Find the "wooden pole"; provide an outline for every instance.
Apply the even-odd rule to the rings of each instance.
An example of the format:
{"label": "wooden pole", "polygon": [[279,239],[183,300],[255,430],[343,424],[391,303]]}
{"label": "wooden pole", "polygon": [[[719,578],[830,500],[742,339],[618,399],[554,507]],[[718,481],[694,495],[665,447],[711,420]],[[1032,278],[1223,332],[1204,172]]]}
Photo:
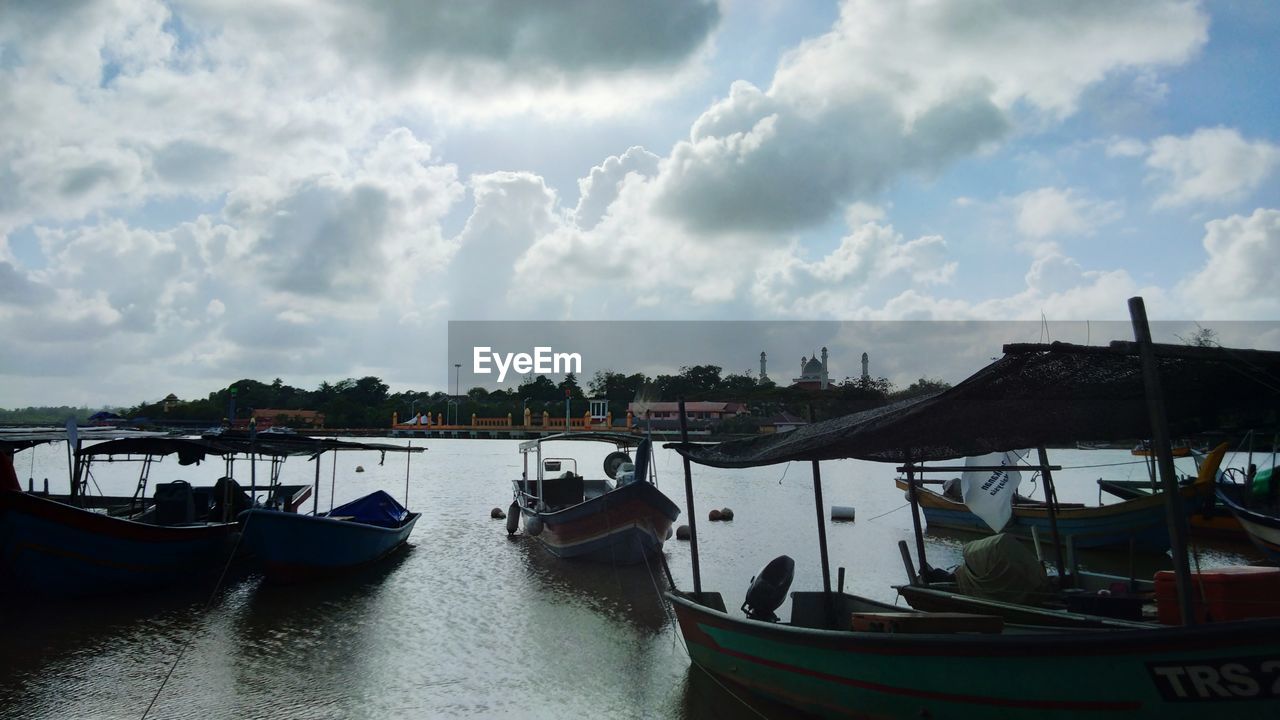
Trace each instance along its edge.
{"label": "wooden pole", "polygon": [[928,585],[926,574],[927,565],[917,491],[917,480],[913,469],[908,459],[906,470],[908,486],[908,499],[911,506],[913,526],[919,562],[919,572],[922,584]]}
{"label": "wooden pole", "polygon": [[[818,525],[818,534],[824,592],[828,597],[828,604],[830,600],[831,587],[829,561],[825,524],[824,506],[819,461],[813,459],[811,466],[814,489],[815,508]],[[815,414],[811,405],[808,409],[808,418],[811,425],[815,422]]]}
{"label": "wooden pole", "polygon": [[[689,517],[691,551],[694,591],[697,595],[702,592],[696,523],[696,514],[691,476],[691,466],[688,457],[682,454],[686,496],[686,505]],[[678,407],[681,437],[681,443],[688,443],[688,428],[684,397],[679,397],[678,402]]]}
{"label": "wooden pole", "polygon": [[909,581],[910,585],[915,586],[920,584],[919,578],[916,572],[910,556],[907,544],[905,540],[898,540],[898,546]]}
{"label": "wooden pole", "polygon": [[322,453],[316,453],[315,460],[316,464],[313,493],[313,516],[318,514],[319,487],[320,481],[321,461]]}
{"label": "wooden pole", "polygon": [[412,440],[410,440],[408,444],[409,452],[406,453],[406,469],[404,503],[405,508],[408,509],[409,503],[410,475],[410,466],[412,454]]}
{"label": "wooden pole", "polygon": [[[1055,553],[1055,559],[1061,587],[1068,587],[1068,578],[1064,561],[1060,534],[1057,522],[1058,504],[1056,493],[1048,460],[1046,448],[1038,447],[1038,457],[1045,486],[1045,494],[1048,505],[1047,510]],[[1074,586],[1074,578],[1070,578],[1070,584]]]}
{"label": "wooden pole", "polygon": [[1189,562],[1187,555],[1185,515],[1173,461],[1163,395],[1144,303],[1141,297],[1132,297],[1128,302],[1135,339],[1139,352],[1152,433],[1152,447],[1157,457],[1166,504],[1166,519],[1168,524],[1182,624],[1188,626],[1195,624]]}

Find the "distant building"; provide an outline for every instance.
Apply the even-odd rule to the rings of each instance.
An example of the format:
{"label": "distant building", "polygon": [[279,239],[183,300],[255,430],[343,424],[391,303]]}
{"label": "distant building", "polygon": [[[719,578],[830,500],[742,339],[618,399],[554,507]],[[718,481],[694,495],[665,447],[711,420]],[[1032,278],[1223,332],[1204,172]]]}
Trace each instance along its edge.
{"label": "distant building", "polygon": [[828,356],[828,349],[824,346],[821,350],[821,362],[817,357],[809,358],[801,357],[801,372],[800,377],[793,379],[792,387],[810,390],[825,390],[829,387]]}
{"label": "distant building", "polygon": [[761,423],[760,428],[760,433],[776,433],[787,432],[809,423],[802,418],[791,413],[783,412],[769,418]]}
{"label": "distant building", "polygon": [[[689,420],[718,421],[748,412],[747,406],[743,403],[734,402],[693,401],[685,403],[686,414]],[[678,402],[658,402],[636,403],[628,404],[628,409],[637,421],[643,419],[647,410],[651,419],[658,420],[679,420]]]}
{"label": "distant building", "polygon": [[177,405],[180,401],[176,394],[170,393],[163,400],[163,412],[168,413],[173,406]]}
{"label": "distant building", "polygon": [[324,428],[325,415],[319,411],[287,409],[262,408],[252,410],[252,418],[256,420],[256,427],[261,430],[269,427],[281,418],[287,425],[292,426],[311,428]]}

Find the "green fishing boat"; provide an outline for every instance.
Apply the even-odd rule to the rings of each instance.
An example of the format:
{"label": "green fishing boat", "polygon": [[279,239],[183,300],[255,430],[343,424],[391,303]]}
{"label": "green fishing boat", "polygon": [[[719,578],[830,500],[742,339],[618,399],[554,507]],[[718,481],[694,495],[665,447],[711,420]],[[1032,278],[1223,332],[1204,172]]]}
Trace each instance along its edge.
{"label": "green fishing boat", "polygon": [[[1006,356],[953,388],[937,394],[806,426],[781,435],[700,446],[684,442],[669,445],[684,455],[694,591],[668,593],[692,663],[725,682],[820,716],[871,718],[1145,718],[1280,718],[1280,618],[1194,625],[1184,540],[1186,528],[1168,446],[1169,427],[1182,434],[1232,421],[1255,422],[1272,418],[1280,397],[1267,378],[1280,373],[1280,353],[1152,345],[1140,299],[1130,300],[1139,342],[1089,348],[1062,344],[1005,346]],[[1151,435],[1161,457],[1183,626],[1096,629],[1013,625],[996,615],[912,612],[831,588],[819,460],[850,458],[898,463],[907,477],[922,578],[927,569],[916,490],[922,464],[1030,447],[1039,448],[1047,495],[1055,498],[1044,447],[1070,445],[1080,437],[1115,439]],[[787,556],[773,560],[752,582],[740,615],[728,613],[720,593],[701,591],[690,462],[728,468],[811,461],[823,579],[822,591],[791,593],[790,619],[784,622],[773,614],[786,600],[795,564]],[[1163,398],[1159,381],[1180,389],[1176,397]],[[1003,473],[1005,466],[964,466],[968,470]]]}

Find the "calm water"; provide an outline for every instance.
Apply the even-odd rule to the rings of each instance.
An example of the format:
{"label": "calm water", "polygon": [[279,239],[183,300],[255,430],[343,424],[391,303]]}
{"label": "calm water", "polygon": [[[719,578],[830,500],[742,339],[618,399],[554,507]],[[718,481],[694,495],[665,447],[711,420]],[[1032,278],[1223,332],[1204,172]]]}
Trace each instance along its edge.
{"label": "calm water", "polygon": [[[423,513],[407,549],[371,573],[336,583],[265,587],[256,576],[231,577],[207,608],[210,586],[159,598],[82,602],[62,607],[31,603],[4,609],[6,636],[0,646],[0,716],[8,718],[140,718],[171,667],[175,668],[148,717],[169,718],[628,717],[734,718],[752,714],[739,700],[691,666],[658,588],[666,586],[657,567],[612,568],[556,560],[530,538],[507,539],[503,521],[489,519],[489,509],[510,503],[509,481],[521,471],[516,441],[432,440],[427,453],[412,457],[408,504]],[[788,553],[797,561],[794,589],[821,588],[811,477],[806,463],[738,471],[694,467],[704,588],[723,592],[729,608],[740,606],[750,578],[774,556]],[[846,590],[892,602],[905,576],[896,543],[911,538],[911,515],[887,465],[842,460],[822,464],[826,504],[856,506],[857,522],[827,524],[832,566],[847,567]],[[1071,468],[1057,475],[1061,500],[1097,502],[1095,478],[1140,479],[1146,472],[1126,451],[1057,451],[1050,460]],[[345,453],[338,458],[335,500],[340,503],[379,488],[402,497],[406,483],[403,456],[379,464],[378,453]],[[55,493],[67,489],[65,452],[49,446],[17,456],[18,476],[48,477]],[[224,471],[221,461],[183,468],[168,460],[153,470],[153,482],[177,479],[209,484]],[[132,494],[136,464],[98,464],[93,477],[105,494]],[[678,455],[658,452],[659,487],[683,508],[684,494]],[[964,537],[929,534],[926,551],[935,566],[955,565]],[[677,585],[692,587],[689,544],[671,540],[666,554]],[[577,456],[581,472],[597,468],[611,447],[577,442],[556,453]],[[1250,555],[1248,547],[1202,547],[1201,565],[1228,564]],[[311,484],[315,465],[295,459],[285,465],[284,481]],[[737,516],[731,523],[707,523],[706,512],[729,505]],[[329,507],[330,457],[322,466],[321,508]],[[787,713],[751,697],[751,708],[773,718]],[[237,463],[237,477],[248,483],[248,463]],[[1043,494],[1024,479],[1022,493]],[[1125,463],[1104,469],[1080,466]],[[1104,562],[1090,555],[1082,565]]]}

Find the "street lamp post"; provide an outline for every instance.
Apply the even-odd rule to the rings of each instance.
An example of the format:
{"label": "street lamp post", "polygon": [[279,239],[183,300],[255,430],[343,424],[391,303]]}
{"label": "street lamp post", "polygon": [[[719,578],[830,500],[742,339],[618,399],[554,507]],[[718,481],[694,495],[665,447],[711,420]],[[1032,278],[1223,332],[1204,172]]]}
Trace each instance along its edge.
{"label": "street lamp post", "polygon": [[459,363],[455,363],[455,391],[454,395],[455,399],[454,414],[454,424],[456,425],[460,423],[459,413],[460,389],[459,377],[461,364]]}

